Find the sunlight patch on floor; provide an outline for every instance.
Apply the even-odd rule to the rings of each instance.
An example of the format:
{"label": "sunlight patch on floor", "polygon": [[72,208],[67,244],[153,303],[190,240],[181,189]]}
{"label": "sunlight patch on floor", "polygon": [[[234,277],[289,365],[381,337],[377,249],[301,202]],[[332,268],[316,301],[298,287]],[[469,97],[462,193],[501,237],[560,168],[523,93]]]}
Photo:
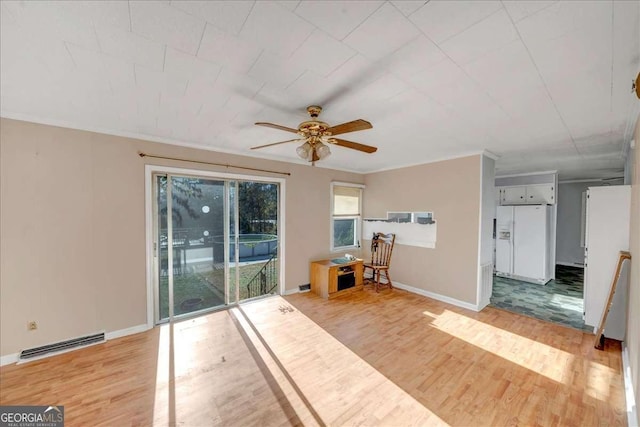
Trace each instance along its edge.
{"label": "sunlight patch on floor", "polygon": [[323,423],[329,425],[448,425],[437,415],[374,368],[298,310],[282,310],[291,305],[281,297],[272,297],[242,306],[242,310],[268,345],[271,351],[305,398],[309,401]]}
{"label": "sunlight patch on floor", "polygon": [[[572,367],[575,357],[571,354],[553,347],[461,315],[445,309],[441,314],[435,314],[427,311],[423,314],[434,317],[431,326],[466,342],[534,372],[562,384],[570,384],[572,377]],[[540,353],[544,355],[544,359],[539,358]],[[466,327],[459,327],[462,323]]]}
{"label": "sunlight patch on floor", "polygon": [[582,305],[582,300],[574,297],[556,294],[555,294],[550,298],[550,303],[556,306],[561,307],[566,310],[569,310],[579,312],[583,311]]}
{"label": "sunlight patch on floor", "polygon": [[618,375],[614,369],[605,366],[601,364],[590,361],[588,367],[587,383],[585,388],[586,394],[592,397],[606,402],[610,397],[611,384],[616,376]]}

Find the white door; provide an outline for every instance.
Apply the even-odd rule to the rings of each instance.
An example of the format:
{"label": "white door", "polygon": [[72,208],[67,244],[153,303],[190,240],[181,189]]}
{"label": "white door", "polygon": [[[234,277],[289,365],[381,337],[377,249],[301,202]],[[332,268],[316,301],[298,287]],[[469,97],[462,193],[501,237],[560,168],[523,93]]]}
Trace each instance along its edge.
{"label": "white door", "polygon": [[497,206],[496,229],[496,271],[499,273],[512,274],[512,257],[513,251],[512,246],[513,240],[513,216],[514,206]]}
{"label": "white door", "polygon": [[546,243],[547,235],[547,209],[546,205],[538,205],[534,206],[516,206],[514,213],[514,274],[518,276],[534,279],[546,279],[545,274],[546,267],[547,247]]}
{"label": "white door", "polygon": [[[629,249],[630,203],[630,186],[589,187],[587,198],[585,265],[584,303],[585,311],[585,325],[597,327],[607,300],[620,251]],[[620,308],[612,307],[607,320],[605,335],[610,338],[623,339],[625,327],[625,301]],[[626,294],[626,283],[619,283],[617,293]]]}

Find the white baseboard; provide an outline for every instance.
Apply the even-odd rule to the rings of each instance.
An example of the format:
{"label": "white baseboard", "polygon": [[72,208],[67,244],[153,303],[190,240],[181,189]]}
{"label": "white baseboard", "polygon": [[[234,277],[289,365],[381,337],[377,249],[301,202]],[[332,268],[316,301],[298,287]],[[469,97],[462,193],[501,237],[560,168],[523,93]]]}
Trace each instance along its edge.
{"label": "white baseboard", "polygon": [[[105,333],[105,341],[103,341],[85,346],[60,351],[52,353],[22,361],[21,363],[26,363],[32,361],[39,360],[73,351],[83,348],[86,348],[90,346],[100,344],[112,339],[118,338],[146,331],[151,328],[146,323],[132,327]],[[0,366],[4,366],[6,365],[20,362],[19,358],[20,352],[6,355],[0,357]]]}
{"label": "white baseboard", "polygon": [[146,324],[142,324],[123,329],[110,332],[106,332],[105,335],[106,340],[109,340],[126,336],[135,334],[146,331],[152,329]]}
{"label": "white baseboard", "polygon": [[477,312],[481,310],[477,305],[462,301],[446,296],[435,293],[418,288],[413,287],[408,285],[393,281],[393,286],[399,289],[402,289],[413,293],[431,298],[440,301],[473,311]]}
{"label": "white baseboard", "polygon": [[473,310],[475,311],[481,311],[490,304],[490,300],[486,301],[481,302],[476,308],[478,308]]}
{"label": "white baseboard", "polygon": [[631,369],[629,363],[629,356],[626,342],[622,342],[622,365],[624,382],[625,392],[625,397],[627,410],[628,426],[631,427],[639,427],[638,409],[631,378]]}
{"label": "white baseboard", "polygon": [[3,356],[0,357],[0,366],[4,366],[10,364],[12,364],[18,362],[19,358],[19,353],[12,353],[14,354],[10,354]]}
{"label": "white baseboard", "polygon": [[300,292],[299,288],[294,288],[292,289],[285,289],[283,295],[290,295],[295,294]]}

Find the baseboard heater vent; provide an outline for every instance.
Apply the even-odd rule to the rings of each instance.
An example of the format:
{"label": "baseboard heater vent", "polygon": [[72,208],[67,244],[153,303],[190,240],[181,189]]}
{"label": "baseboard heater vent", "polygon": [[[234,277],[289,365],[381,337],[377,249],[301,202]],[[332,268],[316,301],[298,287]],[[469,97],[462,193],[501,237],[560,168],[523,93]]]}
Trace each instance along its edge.
{"label": "baseboard heater vent", "polygon": [[34,348],[21,351],[19,358],[22,361],[50,354],[68,350],[93,344],[103,342],[105,341],[105,332],[95,334],[68,340],[56,343]]}

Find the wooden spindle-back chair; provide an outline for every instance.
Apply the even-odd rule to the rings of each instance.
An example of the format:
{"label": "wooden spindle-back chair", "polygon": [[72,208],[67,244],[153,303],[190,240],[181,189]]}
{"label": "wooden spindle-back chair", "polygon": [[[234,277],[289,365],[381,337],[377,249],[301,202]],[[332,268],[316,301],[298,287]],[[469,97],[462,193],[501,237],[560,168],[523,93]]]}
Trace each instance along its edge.
{"label": "wooden spindle-back chair", "polygon": [[[363,264],[365,274],[367,269],[371,269],[373,274],[372,280],[375,285],[376,292],[378,292],[380,287],[383,286],[393,287],[389,272],[390,261],[395,241],[395,234],[391,233],[387,234],[376,232],[373,236],[371,244],[371,261]],[[383,271],[386,278],[386,283],[380,283],[380,276]]]}

